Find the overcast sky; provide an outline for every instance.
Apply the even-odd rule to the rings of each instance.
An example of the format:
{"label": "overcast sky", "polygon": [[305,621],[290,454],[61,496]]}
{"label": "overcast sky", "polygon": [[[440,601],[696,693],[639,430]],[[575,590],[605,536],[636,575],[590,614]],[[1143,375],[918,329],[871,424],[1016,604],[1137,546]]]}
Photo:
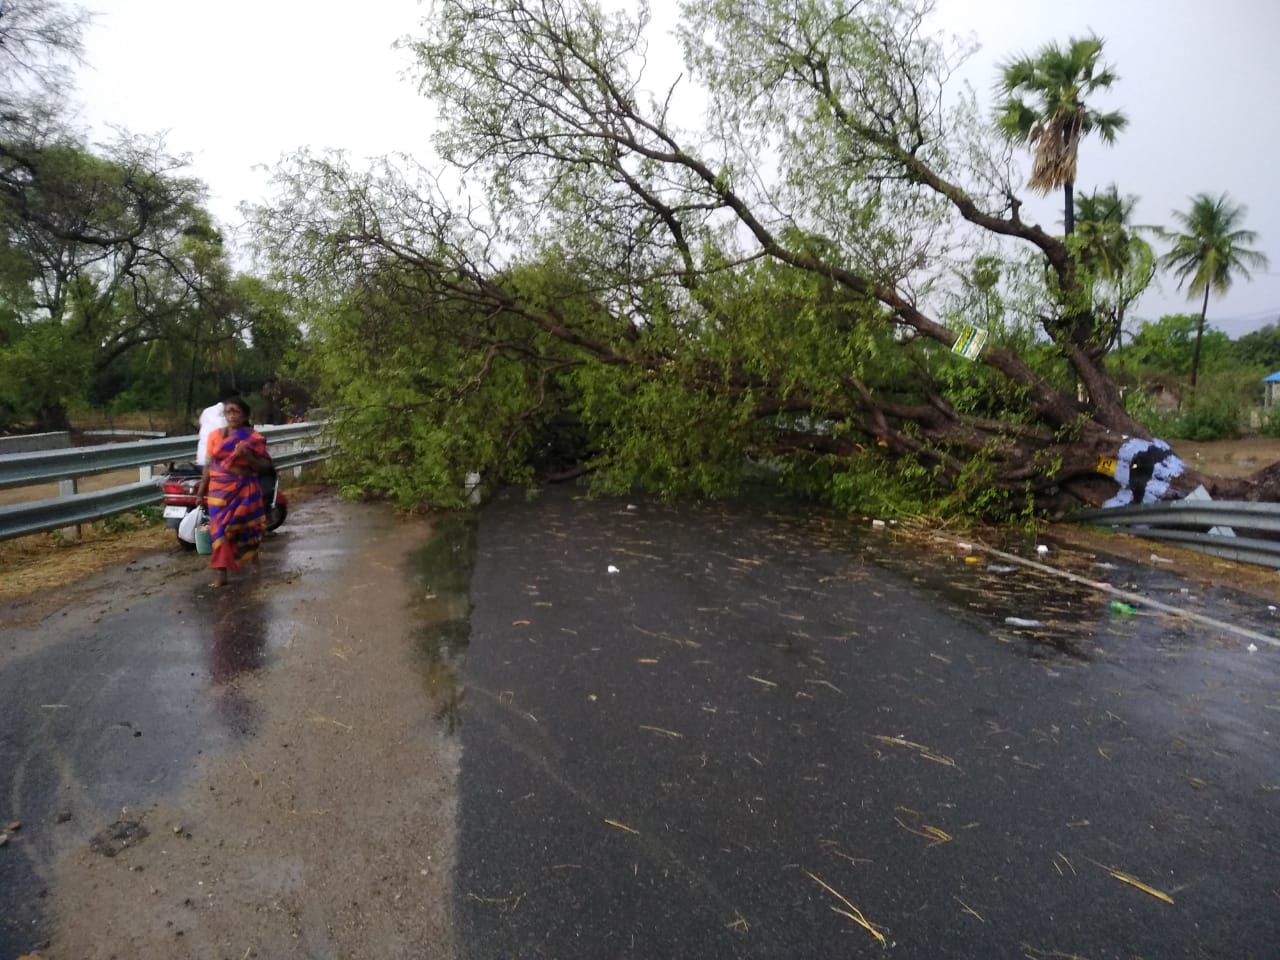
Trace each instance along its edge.
{"label": "overcast sky", "polygon": [[[191,154],[194,174],[210,185],[212,213],[227,226],[238,223],[237,204],[266,199],[266,175],[253,169],[304,146],[344,148],[356,160],[403,150],[430,166],[431,109],[402,77],[406,56],[390,48],[398,37],[414,31],[426,8],[411,0],[368,0],[360,5],[318,3],[314,0],[222,0],[217,4],[148,0],[88,0],[98,19],[86,36],[88,66],[78,74],[78,98],[97,137],[112,123],[135,133],[165,133],[170,151]],[[1190,194],[1226,192],[1248,208],[1246,222],[1272,263],[1209,304],[1209,321],[1234,336],[1280,319],[1280,187],[1273,172],[1280,160],[1280,133],[1274,99],[1280,87],[1280,2],[1270,0],[1009,0],[937,0],[937,29],[972,36],[982,45],[962,74],[987,99],[999,61],[1093,31],[1107,42],[1103,57],[1117,68],[1121,80],[1099,108],[1124,110],[1131,124],[1112,148],[1088,142],[1081,152],[1077,189],[1087,191],[1115,182],[1123,193],[1140,197],[1134,221],[1172,226],[1171,210],[1188,208]],[[1137,315],[1151,320],[1167,312],[1199,312],[1169,278],[1140,302]],[[1028,199],[1023,216],[1060,230],[1061,204]],[[675,8],[672,0],[652,0],[656,20]]]}

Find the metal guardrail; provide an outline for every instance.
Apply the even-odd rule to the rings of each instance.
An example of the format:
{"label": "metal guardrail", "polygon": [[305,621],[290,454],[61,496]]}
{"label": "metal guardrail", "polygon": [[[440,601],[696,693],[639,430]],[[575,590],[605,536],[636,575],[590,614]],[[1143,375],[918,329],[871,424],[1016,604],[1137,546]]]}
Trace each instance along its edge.
{"label": "metal guardrail", "polygon": [[1146,539],[1169,542],[1210,555],[1242,562],[1280,568],[1280,504],[1239,501],[1186,500],[1087,510],[1070,515],[1067,520],[1123,530]]}
{"label": "metal guardrail", "polygon": [[[143,467],[172,462],[188,462],[193,459],[199,437],[193,434],[189,436],[13,454],[0,457],[0,488],[23,486],[132,467]],[[325,425],[316,421],[298,424],[260,427],[259,431],[270,444],[292,442],[320,435]]]}
{"label": "metal guardrail", "polygon": [[[55,497],[0,507],[0,540],[91,522],[163,501],[160,479],[151,477],[151,469],[158,464],[191,461],[198,441],[196,434],[191,436],[0,456],[0,488],[25,486],[56,481],[72,488]],[[289,452],[271,452],[278,472],[327,459],[337,448],[323,436],[326,423],[308,423],[258,428],[271,446],[292,445],[310,441],[306,448]],[[139,467],[140,481],[95,492],[79,493],[74,490],[74,478],[131,467]]]}
{"label": "metal guardrail", "polygon": [[162,490],[153,479],[93,493],[63,496],[21,504],[0,507],[0,539],[6,539],[98,520],[114,514],[136,509],[162,501]]}
{"label": "metal guardrail", "polygon": [[82,436],[95,437],[130,436],[144,438],[163,438],[168,436],[166,431],[134,430],[118,428],[110,429],[81,430]]}

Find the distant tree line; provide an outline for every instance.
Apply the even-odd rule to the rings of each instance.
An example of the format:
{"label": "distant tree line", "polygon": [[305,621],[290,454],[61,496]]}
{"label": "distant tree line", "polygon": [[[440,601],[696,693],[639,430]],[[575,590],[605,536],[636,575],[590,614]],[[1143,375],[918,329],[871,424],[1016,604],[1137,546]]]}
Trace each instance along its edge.
{"label": "distant tree line", "polygon": [[83,55],[81,35],[90,15],[54,0],[12,0],[0,8],[0,429],[66,429],[71,411],[87,408],[165,410],[184,422],[209,401],[220,383],[249,387],[282,370],[299,335],[282,294],[263,280],[233,271],[222,234],[205,207],[206,188],[184,172],[186,159],[169,155],[157,138],[122,134],[105,144],[90,144],[68,119],[68,71]]}

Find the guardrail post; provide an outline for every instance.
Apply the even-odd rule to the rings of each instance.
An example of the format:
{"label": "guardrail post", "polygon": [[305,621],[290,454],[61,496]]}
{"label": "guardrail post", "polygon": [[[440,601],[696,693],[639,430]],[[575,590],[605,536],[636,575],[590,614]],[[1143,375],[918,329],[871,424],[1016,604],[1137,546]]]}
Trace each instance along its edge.
{"label": "guardrail post", "polygon": [[[78,491],[78,483],[75,477],[59,479],[58,483],[60,496],[74,496]],[[78,524],[62,528],[61,533],[64,539],[74,542],[80,540],[81,526]]]}
{"label": "guardrail post", "polygon": [[[293,453],[301,447],[301,442],[296,440],[294,441],[285,441],[283,445],[285,449],[279,452],[286,455]],[[301,477],[303,469],[302,465],[291,467],[291,472],[292,478],[296,481]]]}

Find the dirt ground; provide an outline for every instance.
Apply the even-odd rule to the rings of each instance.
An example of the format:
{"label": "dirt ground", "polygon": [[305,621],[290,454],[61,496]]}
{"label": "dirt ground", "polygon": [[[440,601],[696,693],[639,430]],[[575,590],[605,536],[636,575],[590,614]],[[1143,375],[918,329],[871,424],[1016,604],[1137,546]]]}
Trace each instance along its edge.
{"label": "dirt ground", "polygon": [[1169,441],[1175,453],[1198,471],[1212,475],[1231,477],[1246,476],[1267,465],[1280,461],[1280,438],[1255,436],[1232,440],[1204,441]]}

